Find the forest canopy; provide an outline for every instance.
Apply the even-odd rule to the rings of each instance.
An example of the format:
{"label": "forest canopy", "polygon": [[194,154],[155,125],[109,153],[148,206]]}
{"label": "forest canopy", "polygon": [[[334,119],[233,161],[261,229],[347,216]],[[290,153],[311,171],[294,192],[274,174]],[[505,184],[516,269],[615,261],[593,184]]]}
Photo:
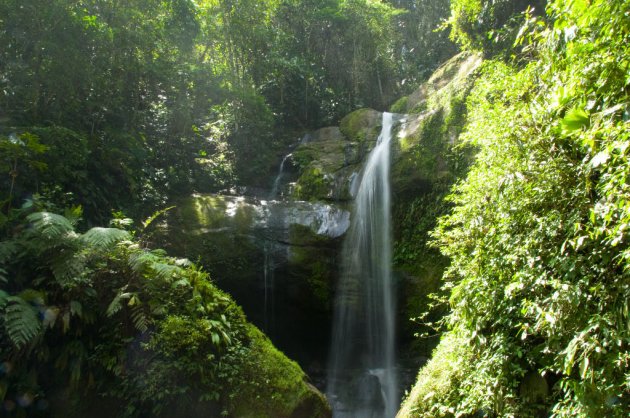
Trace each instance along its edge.
{"label": "forest canopy", "polygon": [[[35,192],[63,206],[82,203],[87,218],[106,222],[111,208],[146,215],[173,195],[196,191],[215,191],[238,184],[256,184],[277,163],[276,157],[302,130],[331,124],[350,111],[362,106],[385,108],[398,93],[426,75],[455,50],[446,33],[432,31],[448,13],[448,1],[399,1],[391,3],[372,0],[281,1],[221,0],[150,0],[126,2],[101,0],[71,1],[1,0],[0,5],[0,138],[7,151],[2,157],[3,171],[12,173],[1,189],[17,202]],[[42,154],[22,140],[9,139],[29,135],[48,150]]]}

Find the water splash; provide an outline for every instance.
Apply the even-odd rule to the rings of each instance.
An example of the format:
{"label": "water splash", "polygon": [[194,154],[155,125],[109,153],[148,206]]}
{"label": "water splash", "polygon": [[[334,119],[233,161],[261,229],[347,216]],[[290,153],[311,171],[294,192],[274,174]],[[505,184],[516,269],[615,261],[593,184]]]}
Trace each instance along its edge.
{"label": "water splash", "polygon": [[389,179],[390,161],[390,146],[394,115],[384,112],[381,132],[377,144],[368,157],[355,198],[355,212],[344,244],[342,276],[337,289],[330,356],[327,394],[333,406],[334,418],[350,417],[357,418],[391,418],[395,416],[399,399],[395,366],[395,304],[391,268],[391,232],[390,219],[391,195]]}

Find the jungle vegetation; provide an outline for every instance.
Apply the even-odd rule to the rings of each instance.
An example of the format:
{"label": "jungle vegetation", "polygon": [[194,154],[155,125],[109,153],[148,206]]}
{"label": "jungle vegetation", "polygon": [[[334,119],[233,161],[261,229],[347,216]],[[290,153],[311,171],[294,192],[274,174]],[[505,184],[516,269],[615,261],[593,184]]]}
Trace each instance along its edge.
{"label": "jungle vegetation", "polygon": [[[204,268],[151,247],[151,229],[177,196],[248,186],[265,187],[283,151],[307,130],[338,123],[346,113],[365,106],[384,110],[423,81],[444,61],[460,50],[480,51],[486,60],[462,109],[463,126],[457,145],[472,151],[472,162],[432,220],[406,222],[404,237],[423,237],[416,246],[440,254],[447,266],[434,299],[442,319],[431,325],[441,340],[400,409],[403,416],[434,417],[626,417],[630,408],[630,136],[630,0],[391,0],[49,0],[0,0],[0,401],[16,416],[49,416],[54,409],[81,413],[91,406],[119,416],[157,416],[175,410],[187,417],[199,406],[215,414],[236,415],[246,401],[269,399],[259,413],[277,417],[289,412],[303,394],[303,373],[295,363],[284,360],[263,334],[248,323],[237,303],[215,286]],[[296,387],[296,398],[283,397],[285,387]],[[428,237],[412,229],[436,226]]]}
{"label": "jungle vegetation", "polygon": [[[404,416],[486,416],[623,417],[630,411],[630,290],[628,232],[630,217],[629,195],[630,61],[630,4],[626,1],[575,1],[549,1],[545,14],[529,9],[518,28],[511,23],[489,29],[479,17],[498,12],[497,2],[452,1],[451,36],[465,48],[482,49],[488,59],[467,102],[467,121],[460,141],[476,148],[475,160],[466,177],[453,188],[449,199],[454,209],[440,219],[433,233],[433,245],[450,259],[441,293],[435,297],[448,306],[449,313],[444,318],[442,340],[405,403]],[[507,50],[500,37],[512,38]],[[497,43],[487,43],[492,36],[500,36]]]}

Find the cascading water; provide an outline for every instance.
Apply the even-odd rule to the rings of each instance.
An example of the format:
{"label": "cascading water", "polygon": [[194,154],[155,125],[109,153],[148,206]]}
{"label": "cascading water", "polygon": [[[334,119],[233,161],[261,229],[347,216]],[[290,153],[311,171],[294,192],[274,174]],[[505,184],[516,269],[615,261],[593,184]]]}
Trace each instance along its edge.
{"label": "cascading water", "polygon": [[343,268],[336,296],[331,350],[329,363],[327,395],[333,406],[333,417],[338,418],[346,417],[359,418],[391,418],[395,416],[399,400],[395,367],[395,325],[394,321],[395,305],[391,268],[390,193],[389,175],[390,159],[390,144],[394,116],[390,113],[384,113],[381,132],[376,146],[369,155],[355,199],[355,211],[343,248]]}
{"label": "cascading water", "polygon": [[263,290],[264,294],[263,299],[263,330],[268,334],[273,332],[274,318],[275,311],[274,310],[274,287],[275,289],[274,265],[272,255],[272,250],[270,247],[272,244],[265,242],[263,249],[263,255],[264,259],[263,268]]}
{"label": "cascading water", "polygon": [[278,173],[275,179],[270,194],[269,200],[273,200],[277,198],[278,197],[279,189],[280,184],[284,174],[284,167],[287,160],[287,159],[291,157],[293,155],[290,153],[286,155],[285,155],[281,162],[278,172]]}
{"label": "cascading water", "polygon": [[[265,240],[263,251],[263,330],[268,334],[273,332],[274,318],[275,311],[274,308],[274,293],[275,281],[274,273],[275,267],[272,255],[275,243]],[[272,188],[269,194],[268,201],[273,202],[278,198],[279,190],[284,173],[284,167],[287,160],[293,154],[289,153],[282,159],[276,176],[274,180]],[[268,218],[268,228],[276,219],[275,212],[271,211]]]}

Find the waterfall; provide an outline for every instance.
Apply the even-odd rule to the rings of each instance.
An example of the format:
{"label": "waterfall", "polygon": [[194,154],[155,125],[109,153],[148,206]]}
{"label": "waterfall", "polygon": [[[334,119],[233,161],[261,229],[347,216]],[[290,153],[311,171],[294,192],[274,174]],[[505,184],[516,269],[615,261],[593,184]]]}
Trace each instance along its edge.
{"label": "waterfall", "polygon": [[278,196],[279,188],[284,172],[284,167],[286,160],[292,156],[291,152],[290,154],[285,155],[280,164],[277,176],[276,177],[273,184],[272,189],[269,196],[269,200],[273,200],[277,198]]}
{"label": "waterfall", "polygon": [[390,186],[389,182],[390,152],[393,118],[392,113],[384,113],[381,132],[376,146],[369,155],[355,198],[355,209],[350,228],[344,243],[342,273],[337,290],[334,311],[332,339],[329,362],[327,395],[333,406],[333,417],[338,418],[346,417],[359,418],[393,418],[396,413],[399,399],[395,366],[395,304],[391,268]]}
{"label": "waterfall", "polygon": [[263,299],[263,330],[269,334],[273,332],[274,318],[274,290],[275,285],[274,268],[275,268],[272,257],[272,250],[269,243],[265,242],[263,249],[263,255],[264,259],[263,268],[263,290],[264,294]]}
{"label": "waterfall", "polygon": [[[275,309],[274,304],[275,282],[275,266],[273,254],[276,244],[268,240],[265,240],[263,252],[263,330],[268,334],[272,334],[274,330],[274,323]],[[273,183],[272,188],[268,196],[268,203],[272,203],[278,199],[280,190],[281,182],[284,176],[284,168],[286,161],[293,155],[289,152],[282,159],[276,176]],[[271,204],[269,207],[269,215],[267,221],[267,227],[273,227],[278,218],[282,219],[285,214],[278,215]]]}

